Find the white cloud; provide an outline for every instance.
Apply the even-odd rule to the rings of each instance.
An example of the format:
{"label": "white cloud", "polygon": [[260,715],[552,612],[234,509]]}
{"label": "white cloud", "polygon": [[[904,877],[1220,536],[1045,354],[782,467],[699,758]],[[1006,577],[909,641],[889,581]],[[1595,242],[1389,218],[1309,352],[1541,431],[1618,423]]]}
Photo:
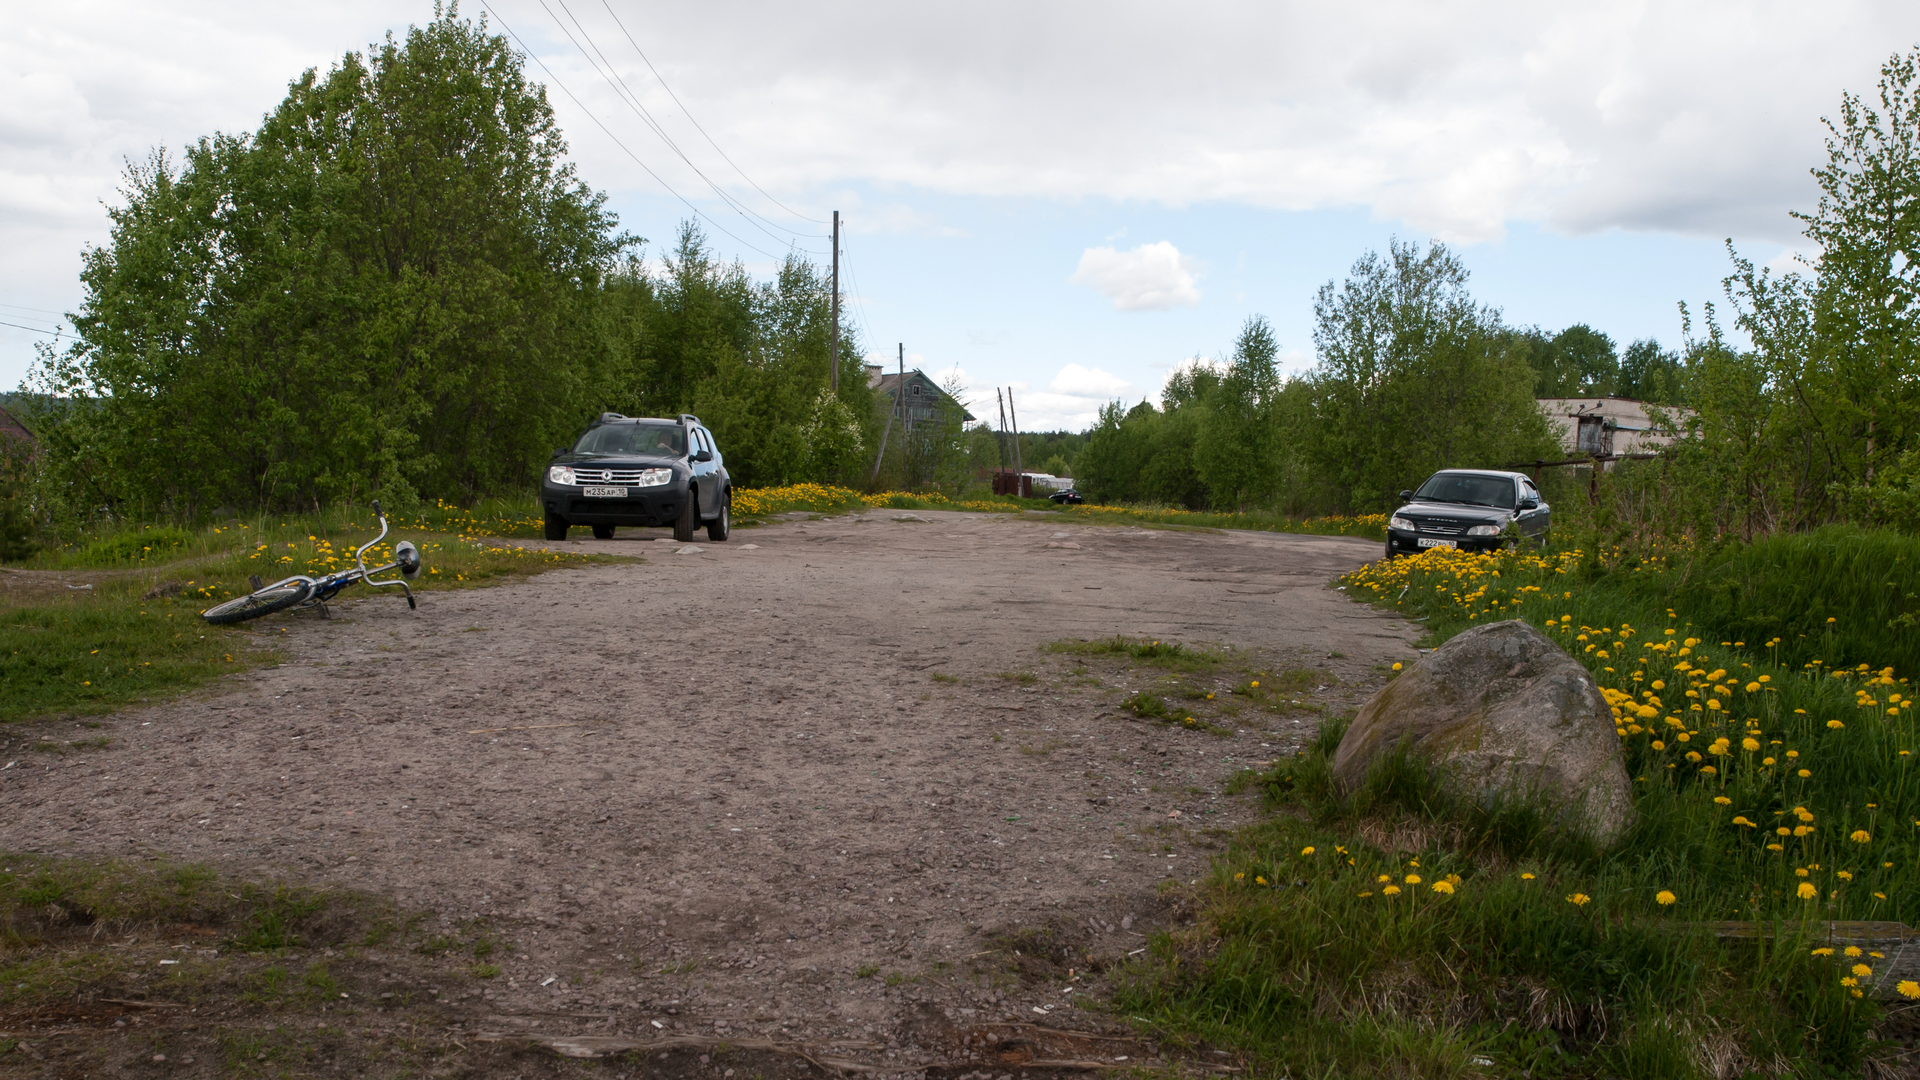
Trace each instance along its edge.
{"label": "white cloud", "polygon": [[1069,280],[1074,283],[1088,285],[1106,297],[1121,311],[1160,311],[1198,305],[1201,295],[1196,284],[1196,265],[1194,260],[1180,253],[1171,242],[1161,241],[1122,252],[1110,247],[1091,247],[1083,252],[1076,271]]}
{"label": "white cloud", "polygon": [[1136,393],[1138,389],[1125,379],[1102,370],[1069,363],[1050,381],[1048,389],[1057,394],[1103,401]]}

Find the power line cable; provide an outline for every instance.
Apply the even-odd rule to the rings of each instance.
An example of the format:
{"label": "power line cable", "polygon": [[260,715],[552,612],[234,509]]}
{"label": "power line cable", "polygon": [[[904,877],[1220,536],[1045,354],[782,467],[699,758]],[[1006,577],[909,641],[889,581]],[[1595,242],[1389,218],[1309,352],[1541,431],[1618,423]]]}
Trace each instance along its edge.
{"label": "power line cable", "polygon": [[654,66],[606,0],[602,0],[603,5],[645,64],[690,122],[730,166],[753,187],[777,206],[798,219],[824,225],[829,223],[822,219],[813,219],[790,208],[762,188],[735,163],[697,121]]}
{"label": "power line cable", "polygon": [[64,316],[63,312],[56,311],[25,306],[0,303],[0,308],[8,308],[17,311],[33,312],[39,314],[46,314],[58,316]]}
{"label": "power line cable", "polygon": [[24,330],[45,336],[60,337],[65,332],[59,329],[50,331],[11,322],[0,320],[0,325]]}
{"label": "power line cable", "polygon": [[[668,135],[665,128],[626,83],[610,60],[593,39],[591,34],[567,5],[566,0],[555,0],[580,32],[583,40],[593,47],[594,54],[598,56],[605,67],[607,73],[611,73],[612,81],[617,83],[617,89],[623,92],[629,104],[668,146],[713,189],[720,197],[745,215],[749,215],[777,228],[797,236],[817,237],[819,235],[789,228],[754,210],[743,201],[738,199],[722,188],[711,178],[678,146],[677,142]],[[722,158],[728,160],[729,164],[733,164],[724,151],[720,151]],[[796,214],[792,215],[803,220],[810,220],[801,215]],[[749,184],[753,184],[752,179],[747,177]],[[769,199],[779,205],[769,194]],[[642,52],[641,57],[644,62],[646,58]],[[689,112],[687,116],[691,122],[692,118]],[[628,40],[632,43],[631,35],[629,33]],[[685,113],[685,107],[681,103],[681,108]],[[680,104],[675,96],[675,104]],[[619,23],[616,15],[615,17],[615,23]],[[625,32],[624,24],[620,28]],[[670,95],[671,97],[671,89],[667,88]],[[696,129],[700,126],[695,122]],[[702,135],[706,134],[702,128]],[[738,172],[738,165],[734,167]],[[657,79],[658,75],[656,70],[655,74]],[[608,12],[612,14],[610,7]],[[710,136],[708,142],[712,142]],[[603,73],[603,78],[607,77]],[[716,144],[715,149],[719,149]],[[763,190],[761,194],[766,194]],[[782,209],[786,209],[783,205]]]}
{"label": "power line cable", "polygon": [[867,339],[868,347],[871,348],[876,339],[866,318],[864,301],[860,298],[862,294],[858,279],[847,250],[843,248],[841,254],[842,263],[854,285],[853,302],[854,313]]}
{"label": "power line cable", "polygon": [[722,188],[683,151],[625,83],[614,66],[563,0],[555,0],[581,36],[578,40],[545,0],[538,1],[568,39],[616,94],[671,151],[701,178],[726,205],[776,242],[793,243],[788,239],[776,235],[765,226],[769,225],[796,236],[817,236],[788,228],[757,213]]}
{"label": "power line cable", "polygon": [[705,213],[679,193],[616,136],[553,72],[496,11],[487,0],[481,0],[482,8],[493,16],[528,56],[534,60],[557,86],[624,152],[666,190],[690,209],[694,214],[743,246],[777,262],[780,258],[746,241]]}

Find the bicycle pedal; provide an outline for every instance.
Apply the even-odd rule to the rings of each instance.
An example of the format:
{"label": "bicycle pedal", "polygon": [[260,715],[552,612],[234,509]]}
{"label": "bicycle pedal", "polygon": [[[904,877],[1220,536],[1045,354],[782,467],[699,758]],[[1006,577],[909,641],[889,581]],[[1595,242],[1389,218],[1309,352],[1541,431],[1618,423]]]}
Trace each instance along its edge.
{"label": "bicycle pedal", "polygon": [[265,586],[262,579],[259,575],[255,574],[249,576],[249,582],[252,592],[258,592]]}

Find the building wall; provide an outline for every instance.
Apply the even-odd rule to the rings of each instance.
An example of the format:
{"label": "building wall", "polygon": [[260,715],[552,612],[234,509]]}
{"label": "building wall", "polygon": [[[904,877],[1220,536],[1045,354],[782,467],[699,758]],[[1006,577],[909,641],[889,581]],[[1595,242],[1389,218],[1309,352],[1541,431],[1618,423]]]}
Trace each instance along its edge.
{"label": "building wall", "polygon": [[[1615,397],[1583,397],[1579,398],[1541,398],[1538,403],[1559,439],[1562,449],[1570,456],[1601,454],[1619,455],[1652,452],[1674,441],[1678,433],[1656,419],[1649,408],[1663,413],[1668,423],[1683,424],[1692,414],[1691,410],[1673,407],[1651,406],[1634,399]],[[1587,420],[1589,443],[1581,446],[1582,419]]]}

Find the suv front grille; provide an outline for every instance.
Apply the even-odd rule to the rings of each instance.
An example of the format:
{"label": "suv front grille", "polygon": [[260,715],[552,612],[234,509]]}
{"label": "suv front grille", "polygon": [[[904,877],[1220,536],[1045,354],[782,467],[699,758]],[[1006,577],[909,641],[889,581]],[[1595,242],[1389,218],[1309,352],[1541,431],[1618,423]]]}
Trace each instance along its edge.
{"label": "suv front grille", "polygon": [[1463,535],[1468,528],[1467,524],[1458,522],[1429,519],[1413,519],[1419,532],[1439,536],[1454,536]]}
{"label": "suv front grille", "polygon": [[636,468],[585,468],[575,467],[575,476],[580,485],[612,484],[626,486],[639,486],[642,469]]}

